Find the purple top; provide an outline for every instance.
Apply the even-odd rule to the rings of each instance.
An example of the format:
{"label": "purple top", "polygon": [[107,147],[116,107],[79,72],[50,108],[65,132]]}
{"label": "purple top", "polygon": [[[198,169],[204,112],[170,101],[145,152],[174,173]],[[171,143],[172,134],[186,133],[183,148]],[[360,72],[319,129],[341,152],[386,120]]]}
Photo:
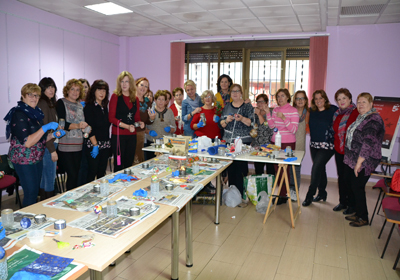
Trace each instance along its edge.
{"label": "purple top", "polygon": [[365,158],[365,160],[362,164],[361,169],[365,169],[365,175],[367,176],[371,174],[376,168],[379,164],[382,156],[381,152],[381,148],[384,135],[385,131],[383,121],[381,117],[378,113],[373,113],[365,118],[358,126],[355,130],[353,134],[353,138],[351,144],[351,150],[345,145],[344,163],[353,169],[356,165],[359,156]]}

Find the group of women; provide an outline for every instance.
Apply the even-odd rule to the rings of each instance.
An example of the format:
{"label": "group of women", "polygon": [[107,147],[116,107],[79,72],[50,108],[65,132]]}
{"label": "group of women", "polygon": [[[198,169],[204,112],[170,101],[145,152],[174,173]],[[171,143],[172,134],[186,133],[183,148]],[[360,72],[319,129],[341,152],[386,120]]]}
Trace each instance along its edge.
{"label": "group of women", "polygon": [[[19,176],[24,193],[24,207],[35,203],[38,195],[45,199],[54,195],[54,183],[57,165],[67,173],[67,190],[105,175],[108,158],[113,154],[115,172],[154,156],[150,153],[143,153],[142,148],[150,145],[165,135],[180,134],[193,137],[206,136],[213,139],[217,137],[233,144],[238,137],[245,144],[256,146],[275,142],[278,132],[281,137],[281,149],[305,150],[306,133],[310,132],[310,151],[313,162],[310,185],[303,206],[308,206],[312,203],[327,199],[326,187],[327,183],[326,164],[334,154],[338,173],[340,203],[332,210],[354,215],[346,217],[354,227],[368,224],[368,215],[365,194],[365,185],[371,173],[377,166],[381,157],[380,148],[384,133],[383,121],[373,107],[373,97],[368,93],[359,94],[356,106],[352,101],[352,95],[347,89],[341,88],[334,95],[339,108],[330,103],[325,91],[319,90],[313,92],[310,109],[306,92],[301,90],[294,93],[292,106],[292,97],[287,89],[279,89],[275,95],[277,106],[272,110],[268,107],[269,101],[267,94],[258,94],[255,107],[244,97],[241,85],[234,83],[228,75],[220,76],[217,83],[218,92],[214,95],[213,91],[207,90],[200,95],[196,94],[196,84],[190,80],[186,81],[183,89],[178,87],[171,92],[167,90],[158,90],[153,97],[148,79],[144,77],[134,80],[130,72],[124,71],[118,76],[116,88],[109,99],[109,85],[104,80],[96,80],[91,87],[87,80],[70,79],[63,89],[63,98],[56,100],[57,87],[51,78],[43,78],[38,84],[26,84],[21,91],[21,100],[16,107],[12,108],[5,118],[7,122],[7,136],[10,140],[10,158]],[[248,176],[248,162],[234,161],[227,171],[229,185],[234,185],[243,193],[243,177]],[[301,165],[296,167],[294,175],[289,169],[290,194],[286,194],[286,185],[282,187],[277,204],[286,203],[287,199],[297,200],[294,184],[294,176],[300,186]],[[275,174],[277,166],[269,163],[255,163],[255,174],[263,174],[265,165],[268,174]],[[78,178],[78,173],[85,174],[83,181]],[[187,96],[184,100],[184,90]]]}

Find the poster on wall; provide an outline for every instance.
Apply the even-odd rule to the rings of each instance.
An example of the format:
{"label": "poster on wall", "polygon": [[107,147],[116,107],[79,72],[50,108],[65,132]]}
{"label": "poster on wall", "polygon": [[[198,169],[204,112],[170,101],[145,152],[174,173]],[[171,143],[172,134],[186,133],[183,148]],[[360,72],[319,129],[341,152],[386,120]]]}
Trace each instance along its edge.
{"label": "poster on wall", "polygon": [[374,99],[374,107],[383,119],[385,126],[385,133],[384,138],[382,144],[382,156],[386,158],[390,159],[391,155],[395,142],[398,133],[400,122],[399,124],[400,110],[400,98],[392,97],[384,97],[376,96]]}

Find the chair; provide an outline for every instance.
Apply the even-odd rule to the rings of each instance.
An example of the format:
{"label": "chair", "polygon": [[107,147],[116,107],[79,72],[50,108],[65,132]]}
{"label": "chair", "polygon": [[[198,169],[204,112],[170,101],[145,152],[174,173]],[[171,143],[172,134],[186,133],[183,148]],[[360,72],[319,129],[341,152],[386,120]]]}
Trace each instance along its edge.
{"label": "chair", "polygon": [[381,256],[381,258],[383,258],[390,240],[394,228],[396,224],[400,225],[400,205],[399,198],[395,197],[385,197],[382,201],[382,208],[385,215],[385,220],[379,235],[378,238],[379,240],[383,231],[387,221],[388,221],[394,224],[393,225],[388,236],[388,238]]}
{"label": "chair", "polygon": [[[400,192],[397,192],[393,191],[390,187],[392,174],[391,176],[390,174],[385,176],[388,176],[382,179],[381,179],[377,182],[373,188],[374,189],[379,189],[380,191],[370,222],[370,226],[371,225],[375,214],[379,214],[379,210],[380,210],[383,199],[387,196],[400,198]],[[376,211],[377,209],[378,208],[378,211]],[[379,205],[379,209],[378,206],[378,204]]]}
{"label": "chair", "polygon": [[15,177],[11,175],[3,175],[5,176],[1,179],[0,180],[0,210],[1,208],[1,203],[2,197],[1,192],[11,186],[13,186],[16,193],[16,198],[19,205],[21,209],[22,207],[21,201],[18,190],[18,185],[16,184],[17,180],[16,177]]}

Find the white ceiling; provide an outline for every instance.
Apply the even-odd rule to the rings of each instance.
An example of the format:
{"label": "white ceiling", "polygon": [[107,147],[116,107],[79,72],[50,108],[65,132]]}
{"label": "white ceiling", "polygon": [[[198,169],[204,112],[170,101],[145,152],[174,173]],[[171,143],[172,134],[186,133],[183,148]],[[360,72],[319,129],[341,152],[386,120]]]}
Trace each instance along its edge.
{"label": "white ceiling", "polygon": [[[141,36],[183,33],[193,36],[226,35],[297,32],[326,32],[326,26],[361,25],[369,24],[396,23],[400,22],[400,0],[114,0],[110,1],[100,0],[19,0],[19,1],[49,12],[99,29],[120,36]],[[85,8],[85,5],[96,4],[104,2],[112,2],[133,10],[134,13],[106,16]],[[339,16],[343,7],[360,6],[368,6],[371,5],[383,5],[378,14],[369,15]]]}

